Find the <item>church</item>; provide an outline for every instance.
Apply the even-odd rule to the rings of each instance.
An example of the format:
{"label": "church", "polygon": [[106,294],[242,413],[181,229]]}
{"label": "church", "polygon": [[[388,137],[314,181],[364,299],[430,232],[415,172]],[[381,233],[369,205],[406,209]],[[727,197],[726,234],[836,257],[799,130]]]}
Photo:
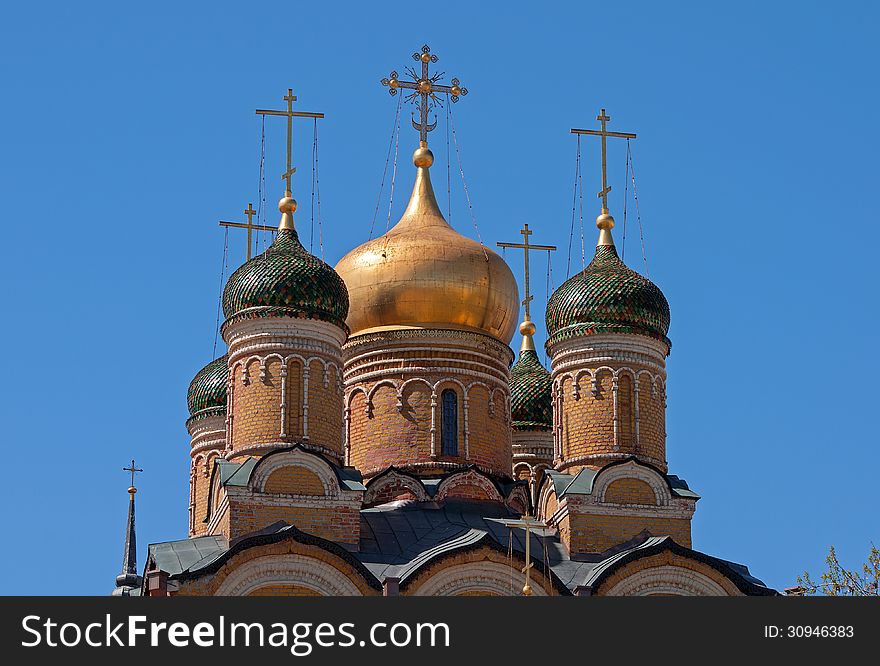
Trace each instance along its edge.
{"label": "church", "polygon": [[624,263],[616,250],[605,179],[605,142],[608,137],[633,136],[607,131],[604,109],[599,130],[580,130],[601,138],[603,178],[595,251],[590,263],[551,293],[544,317],[549,368],[543,366],[534,344],[528,281],[528,254],[530,229],[523,228],[523,244],[500,244],[525,250],[525,299],[506,261],[489,247],[457,232],[445,219],[432,187],[429,110],[441,94],[453,103],[468,93],[455,78],[448,87],[428,67],[438,59],[426,46],[414,54],[407,81],[394,72],[381,83],[417,104],[419,143],[412,155],[412,191],[404,214],[388,232],[352,249],[333,267],[307,251],[298,236],[290,169],[291,93],[287,97],[288,138],[287,190],[278,205],[280,217],[272,245],[234,271],[223,288],[221,333],[227,351],[196,373],[187,393],[190,459],[189,538],[150,545],[143,569],[136,562],[134,482],[129,490],[129,513],[123,564],[113,595],[462,596],[777,595],[744,566],[695,550],[690,525],[700,496],[667,467],[665,425],[669,306],[660,288]]}

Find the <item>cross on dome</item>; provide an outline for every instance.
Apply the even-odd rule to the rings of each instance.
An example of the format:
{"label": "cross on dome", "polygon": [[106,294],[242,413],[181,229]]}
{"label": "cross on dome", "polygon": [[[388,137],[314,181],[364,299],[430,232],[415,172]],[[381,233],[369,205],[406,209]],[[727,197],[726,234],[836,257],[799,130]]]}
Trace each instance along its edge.
{"label": "cross on dome", "polygon": [[406,71],[413,81],[401,81],[397,71],[392,71],[388,77],[381,80],[381,84],[389,87],[389,93],[393,96],[397,94],[398,89],[413,90],[410,94],[406,96],[405,101],[409,102],[417,98],[416,105],[420,118],[418,123],[412,118],[412,127],[420,132],[420,141],[423,147],[427,145],[427,134],[435,129],[437,124],[436,116],[433,123],[428,123],[428,114],[437,104],[443,105],[436,93],[448,93],[453,103],[457,102],[459,98],[468,94],[467,88],[462,87],[458,78],[453,78],[450,86],[437,83],[444,77],[445,72],[429,74],[429,63],[435,63],[440,59],[433,53],[427,44],[422,46],[421,52],[414,52],[411,57],[422,64],[420,73],[413,67],[407,66]]}

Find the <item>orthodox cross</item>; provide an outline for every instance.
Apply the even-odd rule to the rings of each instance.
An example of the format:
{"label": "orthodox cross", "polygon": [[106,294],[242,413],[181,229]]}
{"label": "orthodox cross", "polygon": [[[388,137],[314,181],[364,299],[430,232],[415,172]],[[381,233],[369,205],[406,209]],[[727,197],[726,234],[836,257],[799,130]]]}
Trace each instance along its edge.
{"label": "orthodox cross", "polygon": [[607,185],[606,150],[606,141],[607,137],[625,138],[628,139],[636,138],[636,134],[617,132],[610,132],[606,130],[606,123],[611,120],[610,116],[607,116],[604,107],[600,114],[596,119],[600,121],[601,125],[601,130],[575,129],[571,129],[571,133],[576,134],[582,134],[600,136],[601,140],[602,189],[597,195],[602,201],[603,212],[608,210],[607,197],[612,188]]}
{"label": "orthodox cross", "polygon": [[258,212],[253,208],[252,203],[249,203],[248,208],[243,211],[249,221],[246,224],[237,222],[219,221],[219,226],[226,227],[247,228],[247,260],[250,260],[252,255],[252,234],[253,230],[278,231],[277,227],[257,224],[253,224],[252,217]]}
{"label": "orthodox cross", "polygon": [[532,596],[532,588],[530,584],[530,571],[534,566],[531,560],[530,543],[530,534],[533,529],[546,536],[547,526],[544,522],[537,520],[526,513],[521,519],[507,520],[498,521],[511,529],[517,527],[523,528],[525,532],[525,566],[520,570],[524,575],[524,585],[521,592],[522,596]]}
{"label": "orthodox cross", "polygon": [[134,488],[135,482],[135,473],[141,472],[145,471],[143,469],[135,467],[135,460],[132,458],[130,467],[123,468],[123,471],[131,472],[131,488]]}
{"label": "orthodox cross", "polygon": [[557,249],[556,246],[542,245],[534,245],[529,242],[529,236],[533,234],[526,222],[520,232],[524,237],[524,243],[512,243],[498,242],[497,246],[504,248],[518,248],[524,250],[524,279],[525,297],[522,303],[525,309],[525,319],[531,322],[530,315],[530,302],[534,299],[530,292],[530,279],[529,250],[541,250],[552,251]]}
{"label": "orthodox cross", "polygon": [[293,104],[298,98],[292,94],[292,89],[289,88],[287,95],[281,98],[287,102],[287,110],[265,110],[257,109],[255,114],[263,116],[282,116],[287,118],[287,150],[286,171],[282,175],[282,179],[286,181],[286,196],[292,196],[291,179],[296,170],[292,165],[292,121],[294,117],[324,118],[324,113],[298,112],[293,111]]}
{"label": "orthodox cross", "polygon": [[459,78],[453,78],[450,86],[438,84],[439,80],[443,78],[445,71],[429,75],[429,64],[438,62],[438,56],[431,54],[429,45],[423,45],[420,52],[412,53],[413,60],[421,62],[421,73],[417,72],[414,67],[407,66],[406,71],[413,81],[403,81],[399,80],[397,71],[392,71],[388,78],[382,78],[381,84],[390,88],[389,93],[393,96],[397,94],[398,89],[406,89],[414,91],[404,99],[408,102],[417,98],[416,105],[420,115],[419,123],[411,119],[412,127],[420,132],[420,141],[423,145],[427,145],[427,133],[435,129],[437,124],[436,116],[433,123],[428,124],[428,114],[435,104],[443,105],[437,93],[450,93],[453,104],[468,93],[467,88],[461,87]]}

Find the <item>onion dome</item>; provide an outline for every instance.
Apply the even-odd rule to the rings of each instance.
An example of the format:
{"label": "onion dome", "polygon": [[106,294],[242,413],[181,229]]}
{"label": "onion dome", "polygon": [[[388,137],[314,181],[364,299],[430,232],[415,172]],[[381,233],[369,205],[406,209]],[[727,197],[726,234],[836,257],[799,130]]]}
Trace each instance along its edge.
{"label": "onion dome", "polygon": [[333,268],[307,251],[300,242],[293,223],[293,213],[296,209],[296,202],[288,194],[278,202],[282,218],[276,238],[266,251],[243,264],[230,277],[224,289],[222,304],[226,321],[264,317],[294,317],[315,319],[335,324],[346,331],[345,321],[349,306],[348,292],[343,281]]}
{"label": "onion dome", "polygon": [[549,300],[546,312],[546,323],[549,337],[547,345],[573,337],[602,333],[619,333],[645,335],[671,345],[667,335],[670,322],[669,305],[661,290],[649,280],[626,266],[617,254],[610,231],[614,224],[613,219],[605,209],[597,219],[597,225],[600,229],[600,237],[593,260],[583,271],[570,278],[555,291]]}
{"label": "onion dome", "polygon": [[511,402],[512,426],[513,430],[550,430],[552,426],[552,387],[551,376],[541,363],[536,352],[532,336],[536,330],[533,322],[526,320],[520,324],[520,331],[524,336],[519,358],[512,368],[509,382]]}
{"label": "onion dome", "polygon": [[187,397],[187,405],[192,418],[226,414],[227,405],[228,360],[227,354],[210,362],[196,374],[189,387]]}
{"label": "onion dome", "polygon": [[348,288],[352,304],[347,321],[352,335],[388,330],[416,328],[468,330],[492,336],[507,344],[513,338],[519,306],[518,288],[511,270],[499,255],[485,246],[456,232],[444,218],[437,204],[429,174],[434,154],[424,145],[415,151],[413,158],[417,173],[409,205],[398,223],[387,233],[352,250],[335,266]]}

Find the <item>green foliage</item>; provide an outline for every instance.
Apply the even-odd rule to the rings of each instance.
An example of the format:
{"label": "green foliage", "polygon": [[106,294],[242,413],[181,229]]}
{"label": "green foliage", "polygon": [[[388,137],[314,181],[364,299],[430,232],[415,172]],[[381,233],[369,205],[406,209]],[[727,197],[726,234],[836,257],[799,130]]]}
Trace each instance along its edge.
{"label": "green foliage", "polygon": [[872,542],[867,561],[863,566],[861,572],[844,568],[838,560],[834,547],[832,545],[826,560],[827,570],[821,574],[821,582],[815,582],[807,571],[797,578],[798,587],[795,594],[806,595],[849,596],[878,596],[878,583],[880,583],[880,551]]}

